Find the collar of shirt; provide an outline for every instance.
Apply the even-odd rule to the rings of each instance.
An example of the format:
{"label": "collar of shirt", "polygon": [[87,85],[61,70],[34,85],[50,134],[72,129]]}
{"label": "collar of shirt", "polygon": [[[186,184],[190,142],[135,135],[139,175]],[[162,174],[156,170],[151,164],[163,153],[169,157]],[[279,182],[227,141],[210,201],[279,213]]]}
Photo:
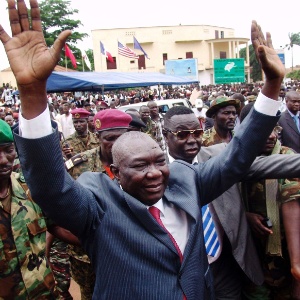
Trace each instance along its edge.
{"label": "collar of shirt", "polygon": [[[176,159],[173,158],[169,153],[168,148],[167,150],[167,154],[169,161],[169,163],[171,163],[175,161]],[[192,163],[193,164],[198,163],[198,160],[197,155],[196,155],[193,160]]]}
{"label": "collar of shirt", "polygon": [[[296,114],[294,114],[288,110],[288,107],[287,110],[291,116],[293,119],[295,115]],[[298,118],[299,116],[299,110],[296,115]]]}

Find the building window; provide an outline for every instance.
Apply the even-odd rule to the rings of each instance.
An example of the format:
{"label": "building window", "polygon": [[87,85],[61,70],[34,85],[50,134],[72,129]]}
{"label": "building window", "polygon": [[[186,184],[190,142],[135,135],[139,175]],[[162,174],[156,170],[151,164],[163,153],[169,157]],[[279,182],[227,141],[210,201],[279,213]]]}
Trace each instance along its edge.
{"label": "building window", "polygon": [[129,36],[135,36],[135,32],[133,31],[128,31],[124,33],[126,34],[124,35]]}
{"label": "building window", "polygon": [[227,58],[226,53],[225,51],[220,51],[220,59],[226,59]]}
{"label": "building window", "polygon": [[117,69],[116,61],[116,57],[113,57],[114,62],[109,62],[111,61],[106,60],[107,66],[108,71],[110,69]]}
{"label": "building window", "polygon": [[138,63],[138,67],[139,71],[141,69],[146,69],[145,60],[145,55],[139,55]]}
{"label": "building window", "polygon": [[164,35],[168,35],[172,34],[172,30],[163,30],[162,33]]}
{"label": "building window", "polygon": [[224,39],[224,31],[221,31],[221,39]]}
{"label": "building window", "polygon": [[189,59],[193,58],[193,52],[186,52],[186,58]]}
{"label": "building window", "polygon": [[167,53],[163,53],[163,65],[165,65],[165,60],[168,60],[168,56]]}
{"label": "building window", "polygon": [[219,39],[219,31],[217,30],[215,30],[215,39]]}

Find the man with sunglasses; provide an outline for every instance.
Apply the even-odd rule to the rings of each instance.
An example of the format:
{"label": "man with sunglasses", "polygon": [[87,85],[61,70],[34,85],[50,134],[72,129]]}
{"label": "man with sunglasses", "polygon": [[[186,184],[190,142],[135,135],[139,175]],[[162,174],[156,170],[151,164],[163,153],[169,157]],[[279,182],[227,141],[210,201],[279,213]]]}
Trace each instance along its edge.
{"label": "man with sunglasses", "polygon": [[[210,203],[209,207],[211,211],[221,250],[217,255],[208,255],[208,259],[214,276],[214,284],[216,299],[240,299],[242,289],[243,281],[250,279],[254,284],[259,285],[263,283],[263,276],[260,264],[247,222],[242,200],[239,191],[238,185],[236,184],[219,197]],[[224,151],[226,147],[226,143],[221,143],[207,147],[201,147],[201,142],[203,131],[196,117],[190,109],[182,106],[178,106],[170,109],[164,116],[164,131],[168,152],[169,163],[173,162],[176,158],[192,164],[203,162],[216,155]],[[283,157],[274,158],[265,158],[259,162],[255,160],[246,179],[256,180],[258,174],[260,178],[272,177],[276,176],[276,178],[289,176],[291,168],[299,168],[294,157],[290,162],[279,160]]]}
{"label": "man with sunglasses", "polygon": [[[44,39],[37,0],[30,0],[30,23],[25,1],[19,0],[16,9],[14,0],[8,0],[8,8],[13,37],[9,36],[0,25],[0,39],[3,43],[17,81],[22,103],[22,116],[20,116],[20,131],[16,128],[15,137],[20,154],[20,160],[31,191],[46,213],[72,232],[77,235],[90,256],[96,275],[93,299],[186,299],[190,300],[203,299],[214,299],[211,274],[205,252],[200,207],[207,204],[241,178],[249,167],[277,121],[278,103],[274,99],[278,98],[280,86],[285,74],[285,69],[273,48],[270,33],[264,37],[258,24],[253,20],[251,28],[251,38],[254,49],[264,71],[266,80],[259,98],[252,113],[220,157],[211,159],[198,166],[192,166],[184,162],[175,162],[168,167],[165,162],[163,150],[147,134],[134,131],[125,133],[117,139],[112,149],[113,159],[111,170],[119,184],[112,181],[105,174],[86,172],[76,180],[67,175],[64,167],[57,132],[51,126],[46,94],[46,82],[59,58],[61,50],[67,38],[72,33],[68,30],[61,33],[51,49],[47,48]],[[256,136],[248,134],[248,130],[258,132]],[[35,121],[41,125],[36,131]],[[173,235],[177,237],[179,245]]]}

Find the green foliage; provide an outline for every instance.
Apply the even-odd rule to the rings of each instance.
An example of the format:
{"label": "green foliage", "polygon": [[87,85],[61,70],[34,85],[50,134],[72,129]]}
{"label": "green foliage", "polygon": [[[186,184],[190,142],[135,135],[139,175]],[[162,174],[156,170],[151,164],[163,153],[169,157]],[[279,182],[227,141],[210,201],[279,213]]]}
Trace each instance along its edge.
{"label": "green foliage", "polygon": [[289,44],[286,44],[285,47],[289,50],[295,45],[296,45],[300,46],[300,33],[290,33],[288,34],[289,38]]}
{"label": "green foliage", "polygon": [[[73,15],[78,13],[78,10],[71,8],[71,2],[68,0],[44,0],[39,3],[41,16],[43,32],[47,46],[50,47],[53,45],[55,40],[60,33],[65,30],[71,30],[72,32],[71,36],[69,36],[67,43],[74,55],[78,64],[77,65],[77,70],[80,71],[83,69],[81,55],[81,51],[76,46],[77,43],[87,37],[89,34],[77,32],[78,28],[83,25],[80,20],[76,20],[72,19]],[[62,51],[60,60],[58,64],[65,67],[65,56],[64,51]],[[69,58],[67,58],[67,68],[74,69]],[[94,64],[93,59],[93,54],[92,57],[88,55],[92,65]]]}
{"label": "green foliage", "polygon": [[287,74],[286,76],[287,78],[291,78],[293,80],[300,80],[300,70],[296,70],[294,71],[293,71]]}
{"label": "green foliage", "polygon": [[[250,78],[254,81],[253,82],[261,81],[262,79],[262,70],[260,65],[256,58],[255,52],[253,48],[253,45],[250,45],[249,48],[250,69],[251,70],[250,74]],[[240,50],[240,57],[245,59],[246,61],[246,47],[241,49]]]}
{"label": "green foliage", "polygon": [[286,43],[285,48],[287,48],[287,50],[291,50],[292,56],[292,72],[293,70],[293,49],[294,45],[296,45],[300,46],[300,33],[290,33],[288,34],[289,40],[289,44],[287,44]]}

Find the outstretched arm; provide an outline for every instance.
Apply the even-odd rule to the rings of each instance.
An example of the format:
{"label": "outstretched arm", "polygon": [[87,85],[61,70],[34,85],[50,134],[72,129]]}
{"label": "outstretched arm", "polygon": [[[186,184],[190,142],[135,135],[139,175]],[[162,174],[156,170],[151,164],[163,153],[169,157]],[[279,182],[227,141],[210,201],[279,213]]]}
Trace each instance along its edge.
{"label": "outstretched arm", "polygon": [[61,50],[67,38],[71,34],[70,30],[63,31],[56,40],[52,48],[48,49],[43,36],[40,14],[37,0],[30,0],[31,16],[31,25],[29,18],[26,5],[24,0],[17,0],[17,8],[14,0],[8,0],[9,17],[12,35],[12,38],[7,34],[0,24],[0,39],[4,46],[10,63],[11,68],[16,78],[21,100],[22,116],[27,119],[31,119],[37,116],[45,110],[47,106],[46,83],[47,79],[50,75],[59,60]]}

